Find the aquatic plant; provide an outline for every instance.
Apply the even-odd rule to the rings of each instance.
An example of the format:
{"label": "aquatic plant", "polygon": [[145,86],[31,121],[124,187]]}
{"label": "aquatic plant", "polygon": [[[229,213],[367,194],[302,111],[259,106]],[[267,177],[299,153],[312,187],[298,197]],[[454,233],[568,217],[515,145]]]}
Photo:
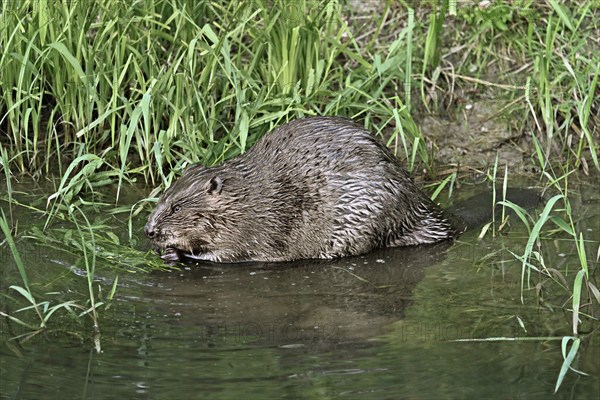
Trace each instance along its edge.
{"label": "aquatic plant", "polygon": [[[22,281],[22,285],[13,284],[9,288],[18,293],[29,305],[9,313],[0,310],[0,315],[20,325],[29,329],[29,331],[11,339],[18,339],[24,342],[41,333],[47,331],[50,319],[59,311],[65,311],[78,317],[88,315],[92,318],[94,346],[99,353],[101,348],[99,337],[100,333],[98,322],[97,308],[106,303],[102,301],[97,302],[95,292],[93,287],[94,279],[95,259],[91,251],[91,260],[84,249],[85,262],[89,293],[89,305],[84,305],[76,300],[61,301],[55,304],[49,299],[38,301],[37,296],[31,288],[25,266],[12,236],[7,219],[2,209],[2,218],[0,218],[0,228],[3,233],[14,258],[15,263]],[[33,309],[38,318],[37,326],[30,322],[28,316],[20,317]],[[107,297],[107,301],[112,300],[118,283],[118,276],[114,281],[111,289]],[[44,294],[50,298],[51,293]],[[82,232],[78,225],[78,232]],[[75,310],[79,310],[78,315]]]}

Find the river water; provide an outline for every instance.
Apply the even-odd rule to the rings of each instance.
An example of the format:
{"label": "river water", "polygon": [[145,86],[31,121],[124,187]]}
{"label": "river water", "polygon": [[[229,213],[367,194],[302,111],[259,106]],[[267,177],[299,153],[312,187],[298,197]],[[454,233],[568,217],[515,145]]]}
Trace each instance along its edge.
{"label": "river water", "polygon": [[[583,339],[575,367],[591,376],[581,376],[569,371],[557,395],[552,394],[563,359],[559,340],[547,339],[570,334],[569,294],[544,278],[533,277],[531,289],[525,286],[521,303],[521,264],[507,250],[522,254],[527,230],[516,222],[508,235],[477,241],[478,231],[469,231],[456,242],[412,248],[380,250],[369,255],[330,262],[306,261],[287,264],[251,264],[235,265],[199,264],[179,265],[177,270],[146,272],[118,269],[104,261],[98,263],[96,283],[105,297],[117,272],[120,281],[112,304],[99,312],[101,354],[92,348],[90,319],[58,315],[48,323],[53,328],[22,343],[11,338],[31,331],[2,317],[0,324],[0,396],[9,399],[154,399],[199,398],[205,399],[328,398],[371,399],[509,398],[542,399],[554,398],[595,399],[600,397],[600,344],[597,333]],[[65,252],[67,246],[46,247],[24,234],[17,241],[34,292],[44,299],[84,299],[87,290],[81,258]],[[582,189],[578,229],[586,233],[588,255],[596,253],[600,239],[600,214],[593,184]],[[1,310],[17,315],[18,295],[8,286],[21,283],[13,258],[5,242],[1,247]],[[560,235],[548,239],[544,256],[571,281],[578,262],[574,245]],[[44,223],[37,213],[14,208],[21,232]],[[125,217],[117,215],[111,218],[116,234],[126,231]],[[143,216],[134,221],[141,248]],[[543,297],[537,297],[535,284],[542,281]],[[582,331],[598,330],[598,325],[584,325]],[[595,274],[596,263],[589,268]]]}

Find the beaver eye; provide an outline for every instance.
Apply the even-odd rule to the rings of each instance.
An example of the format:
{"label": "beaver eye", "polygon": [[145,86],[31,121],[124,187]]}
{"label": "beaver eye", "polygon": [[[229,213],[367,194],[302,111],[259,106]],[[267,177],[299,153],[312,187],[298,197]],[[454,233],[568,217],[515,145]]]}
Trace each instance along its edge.
{"label": "beaver eye", "polygon": [[172,207],[172,212],[175,213],[179,212],[181,210],[181,206],[178,204],[177,204]]}

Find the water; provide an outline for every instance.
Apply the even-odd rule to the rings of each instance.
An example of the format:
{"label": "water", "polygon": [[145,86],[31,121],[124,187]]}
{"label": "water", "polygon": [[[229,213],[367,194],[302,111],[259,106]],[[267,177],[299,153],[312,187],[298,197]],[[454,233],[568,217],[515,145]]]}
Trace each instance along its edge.
{"label": "water", "polygon": [[[571,314],[559,308],[570,303],[568,293],[546,282],[541,305],[533,288],[524,292],[524,303],[520,302],[520,265],[506,249],[522,252],[524,228],[515,224],[509,236],[477,242],[474,230],[462,236],[459,242],[414,248],[382,250],[365,256],[330,262],[305,261],[286,265],[251,264],[240,266],[191,264],[177,271],[144,273],[121,272],[118,290],[110,309],[100,311],[102,354],[92,350],[90,319],[60,318],[61,331],[55,330],[20,344],[6,339],[27,331],[3,318],[0,349],[0,397],[23,399],[75,398],[130,399],[206,398],[210,399],[321,398],[377,399],[394,398],[436,399],[441,398],[562,398],[591,399],[600,397],[600,344],[595,334],[583,340],[576,367],[592,376],[582,377],[570,372],[557,395],[552,395],[562,360],[560,342],[540,339],[513,341],[474,341],[469,339],[543,337],[569,335]],[[40,248],[31,240],[23,239],[18,243],[37,293],[55,292],[56,300],[86,297],[85,279],[68,267],[81,264],[81,260],[58,249]],[[595,254],[600,236],[600,214],[596,203],[583,203],[577,228],[587,233],[589,254]],[[577,265],[575,250],[570,242],[554,237],[544,257],[563,272]],[[20,282],[9,251],[2,245],[1,293],[17,296],[7,285]],[[109,291],[115,271],[102,264],[98,272],[104,295]],[[16,211],[23,230],[29,224],[41,224],[34,214]],[[2,296],[2,310],[14,310],[14,302]],[[594,192],[592,186],[582,189],[582,198]],[[580,328],[585,332],[599,327],[586,325]],[[117,228],[125,218],[114,216]]]}

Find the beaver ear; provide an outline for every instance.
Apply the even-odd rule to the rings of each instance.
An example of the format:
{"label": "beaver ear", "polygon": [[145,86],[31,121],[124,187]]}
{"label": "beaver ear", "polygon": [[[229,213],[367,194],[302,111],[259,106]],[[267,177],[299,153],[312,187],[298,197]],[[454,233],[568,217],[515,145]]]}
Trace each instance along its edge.
{"label": "beaver ear", "polygon": [[215,176],[211,178],[206,187],[207,187],[207,193],[210,194],[220,194],[223,186],[222,179],[220,176]]}

